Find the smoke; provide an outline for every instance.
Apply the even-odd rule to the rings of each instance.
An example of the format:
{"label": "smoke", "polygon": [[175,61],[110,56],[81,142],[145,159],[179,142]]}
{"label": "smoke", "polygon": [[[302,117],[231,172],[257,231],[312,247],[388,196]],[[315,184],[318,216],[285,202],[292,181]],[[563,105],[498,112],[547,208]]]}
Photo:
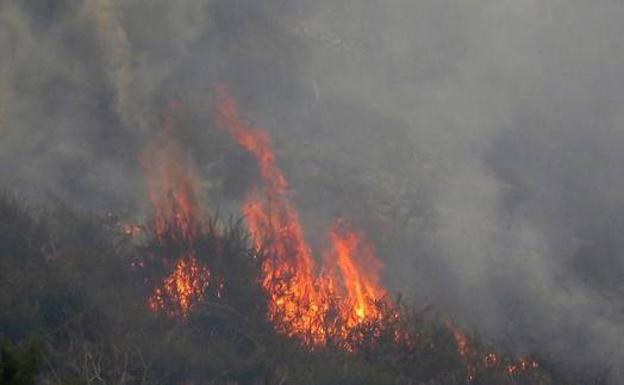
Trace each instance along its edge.
{"label": "smoke", "polygon": [[[165,2],[117,2],[106,0],[68,1],[6,1],[0,4],[0,47],[4,53],[0,65],[0,126],[2,132],[0,178],[5,186],[18,186],[30,196],[56,199],[92,209],[107,210],[114,206],[130,209],[135,205],[128,201],[140,191],[136,155],[147,134],[157,126],[161,113],[163,83],[167,80],[204,22],[201,10],[206,4],[189,2],[178,8]],[[158,29],[152,27],[159,19]],[[136,23],[141,17],[146,23]]]}
{"label": "smoke", "polygon": [[343,216],[369,233],[385,263],[384,283],[420,303],[431,303],[477,331],[520,352],[538,349],[566,367],[582,370],[612,368],[612,384],[622,373],[624,337],[624,234],[624,165],[621,102],[624,96],[624,6],[617,1],[537,0],[464,2],[452,0],[342,0],[299,1],[204,0],[169,1],[68,0],[62,1],[3,1],[0,10],[0,133],[0,183],[43,200],[51,197],[97,211],[121,208],[137,210],[145,200],[136,155],[160,124],[166,102],[179,99],[193,111],[179,125],[179,137],[211,184],[211,203],[225,205],[238,199],[255,170],[214,128],[211,100],[217,83],[227,83],[250,121],[272,133],[280,162],[295,189],[295,199],[314,244],[333,216]]}

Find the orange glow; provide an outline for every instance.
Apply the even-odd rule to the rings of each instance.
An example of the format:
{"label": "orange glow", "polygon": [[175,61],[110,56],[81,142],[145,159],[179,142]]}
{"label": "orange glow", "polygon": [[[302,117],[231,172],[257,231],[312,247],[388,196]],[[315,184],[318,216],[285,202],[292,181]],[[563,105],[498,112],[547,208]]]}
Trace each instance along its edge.
{"label": "orange glow", "polygon": [[118,226],[121,232],[125,235],[132,238],[139,236],[142,233],[143,229],[141,225],[132,223],[118,223]]}
{"label": "orange glow", "polygon": [[467,374],[467,381],[472,382],[480,372],[486,369],[492,369],[502,371],[510,375],[516,375],[530,370],[539,368],[539,363],[526,357],[523,357],[512,362],[508,361],[504,362],[499,354],[494,352],[485,352],[474,349],[468,336],[458,327],[448,320],[446,324],[454,338],[460,356],[465,363]]}
{"label": "orange glow", "polygon": [[470,346],[468,337],[464,333],[462,330],[450,321],[446,321],[446,325],[450,331],[455,341],[457,347],[458,353],[462,359],[465,363],[466,367],[466,377],[469,382],[473,381],[477,374],[478,366],[474,363],[473,354],[472,350]]}
{"label": "orange glow", "polygon": [[168,313],[173,316],[179,315],[186,316],[194,303],[201,301],[205,298],[204,294],[209,282],[210,273],[207,267],[200,265],[193,255],[180,257],[176,262],[173,272],[163,280],[162,286],[155,289],[153,293],[148,299],[148,306],[153,311],[164,310]]}
{"label": "orange glow", "polygon": [[200,231],[202,215],[199,200],[201,190],[200,179],[194,169],[188,161],[178,143],[174,138],[174,120],[176,113],[182,108],[176,103],[171,102],[163,123],[163,129],[152,141],[148,143],[141,155],[140,162],[145,174],[148,198],[152,209],[151,225],[154,233],[161,242],[166,235],[181,243],[192,243]]}
{"label": "orange glow", "polygon": [[539,368],[539,364],[537,361],[531,360],[528,358],[524,357],[511,364],[507,365],[505,369],[507,373],[511,375],[526,371],[531,369],[535,369]]}
{"label": "orange glow", "polygon": [[332,284],[340,297],[346,299],[343,304],[345,307],[341,313],[345,315],[347,326],[354,327],[363,321],[381,318],[380,309],[375,305],[374,300],[384,297],[387,293],[380,287],[378,275],[380,264],[375,255],[373,247],[359,234],[352,230],[343,221],[336,221],[329,233],[329,239],[333,249],[324,258],[325,264],[331,268],[333,275],[330,279],[336,282]]}
{"label": "orange glow", "polygon": [[151,205],[152,212],[147,228],[161,245],[172,244],[179,253],[172,272],[162,282],[161,286],[154,289],[148,300],[148,307],[153,311],[161,310],[171,315],[178,315],[185,317],[194,304],[204,299],[204,293],[209,283],[210,273],[207,267],[203,266],[198,262],[195,252],[195,244],[203,226],[203,217],[199,201],[201,189],[198,175],[185,157],[177,142],[173,139],[174,119],[181,106],[171,102],[164,120],[163,129],[145,148],[140,159],[145,174],[148,199]]}
{"label": "orange glow", "polygon": [[378,303],[386,294],[377,281],[380,265],[375,256],[373,248],[360,234],[349,229],[343,221],[337,221],[328,234],[329,250],[323,254],[322,266],[318,266],[306,241],[296,210],[290,200],[291,193],[286,178],[277,164],[271,140],[265,131],[251,126],[239,118],[237,104],[223,85],[218,90],[217,126],[228,133],[242,147],[255,157],[263,184],[250,192],[241,206],[255,247],[264,251],[268,258],[262,264],[261,283],[269,299],[268,317],[274,324],[277,331],[285,335],[298,338],[309,346],[319,346],[331,341],[351,350],[362,339],[356,329],[374,324],[383,317]]}
{"label": "orange glow", "polygon": [[[344,220],[335,220],[327,233],[327,246],[317,259],[306,241],[297,211],[291,201],[291,191],[286,178],[277,162],[271,139],[265,131],[252,126],[240,119],[236,103],[225,87],[219,86],[216,115],[217,127],[231,136],[235,142],[252,155],[257,163],[261,182],[250,190],[241,206],[253,245],[263,256],[258,279],[267,297],[267,316],[279,334],[295,338],[311,349],[331,344],[351,352],[377,339],[385,332],[397,343],[409,348],[419,343],[419,337],[399,325],[403,319],[399,304],[387,299],[387,293],[380,283],[379,274],[382,267],[375,254],[375,249],[362,233],[355,230]],[[199,262],[196,250],[197,238],[207,229],[200,203],[202,190],[199,176],[173,137],[175,115],[182,109],[176,104],[171,104],[164,120],[163,129],[146,147],[140,160],[146,177],[147,194],[152,210],[147,226],[121,225],[122,231],[131,237],[141,233],[153,235],[155,242],[173,255],[163,263],[172,270],[153,290],[147,301],[148,309],[184,319],[195,305],[205,300],[209,286],[217,300],[223,297],[224,283],[219,275],[212,276],[208,267]],[[482,350],[458,327],[449,321],[447,325],[456,344],[459,356],[465,363],[467,380],[471,382],[486,369],[513,375],[539,367],[537,362],[524,357],[512,362],[495,353]]]}
{"label": "orange glow", "polygon": [[469,349],[468,338],[463,332],[463,331],[456,326],[451,322],[447,320],[446,324],[454,338],[459,354],[463,359],[467,359],[469,356]]}

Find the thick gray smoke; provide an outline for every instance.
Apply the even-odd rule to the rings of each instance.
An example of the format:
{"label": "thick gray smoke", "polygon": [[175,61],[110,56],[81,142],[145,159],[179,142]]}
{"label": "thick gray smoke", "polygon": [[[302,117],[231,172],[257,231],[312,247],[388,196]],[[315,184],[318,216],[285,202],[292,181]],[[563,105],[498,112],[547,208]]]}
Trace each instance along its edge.
{"label": "thick gray smoke", "polygon": [[195,111],[181,124],[180,135],[195,162],[210,184],[213,203],[224,205],[239,198],[254,172],[230,143],[215,132],[210,112],[215,83],[228,84],[248,119],[271,132],[312,241],[322,242],[321,233],[333,216],[343,216],[369,233],[385,263],[384,283],[420,303],[431,303],[480,333],[521,352],[536,349],[568,367],[582,370],[611,367],[611,383],[624,376],[624,144],[624,2],[613,0],[507,0],[467,2],[456,0],[314,0],[187,0],[183,1],[113,0],[3,0],[0,5],[0,183],[42,200],[50,197],[95,210],[134,209],[143,202],[141,178],[136,159],[142,145],[158,128],[167,100],[181,100]]}

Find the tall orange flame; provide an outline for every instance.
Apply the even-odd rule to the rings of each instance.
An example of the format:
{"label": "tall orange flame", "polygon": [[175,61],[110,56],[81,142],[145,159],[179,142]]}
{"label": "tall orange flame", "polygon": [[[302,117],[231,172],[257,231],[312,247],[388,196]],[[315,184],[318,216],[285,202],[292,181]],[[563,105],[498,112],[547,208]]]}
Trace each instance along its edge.
{"label": "tall orange flame", "polygon": [[186,316],[193,304],[204,299],[204,294],[209,282],[210,273],[208,268],[199,263],[194,249],[197,237],[202,230],[203,218],[199,199],[201,190],[198,176],[195,170],[185,158],[180,146],[174,139],[173,131],[175,116],[182,109],[177,103],[170,103],[163,124],[163,129],[145,148],[140,159],[146,178],[147,192],[152,211],[149,227],[155,237],[160,244],[171,242],[179,252],[170,275],[163,279],[161,287],[156,287],[148,299],[148,307],[154,311],[162,310],[171,315]]}
{"label": "tall orange flame", "polygon": [[[262,182],[260,188],[254,188],[243,203],[242,207],[255,247],[263,250],[268,257],[263,263],[261,283],[269,298],[268,315],[279,333],[300,338],[306,345],[315,346],[326,344],[330,340],[349,348],[358,340],[354,333],[358,327],[377,321],[381,316],[381,310],[375,304],[386,294],[378,282],[379,263],[376,258],[372,246],[340,220],[329,232],[330,250],[325,253],[322,268],[317,267],[310,248],[305,240],[297,212],[290,201],[290,191],[286,178],[277,164],[271,140],[266,132],[250,125],[239,118],[237,104],[223,85],[218,88],[217,125],[221,130],[228,132],[237,143],[254,156],[257,161]],[[356,257],[356,252],[361,261],[368,264],[367,269]]]}
{"label": "tall orange flame", "polygon": [[329,238],[332,249],[326,254],[324,259],[326,266],[330,268],[331,275],[325,278],[337,282],[336,284],[332,283],[332,286],[339,296],[346,299],[342,305],[347,307],[341,313],[346,316],[345,320],[348,327],[354,327],[358,324],[367,320],[380,317],[379,310],[374,301],[387,295],[379,284],[379,271],[381,266],[375,255],[374,249],[371,244],[364,239],[362,235],[350,229],[344,221],[336,221],[329,233]]}

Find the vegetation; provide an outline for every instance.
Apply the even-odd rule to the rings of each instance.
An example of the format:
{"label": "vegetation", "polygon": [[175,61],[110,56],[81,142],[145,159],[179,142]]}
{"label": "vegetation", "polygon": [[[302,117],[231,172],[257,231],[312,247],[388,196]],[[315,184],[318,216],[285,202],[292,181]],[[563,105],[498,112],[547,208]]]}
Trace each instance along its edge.
{"label": "vegetation", "polygon": [[[413,344],[397,344],[392,336],[383,336],[353,353],[329,346],[311,351],[295,341],[276,334],[266,318],[265,298],[256,281],[261,256],[249,247],[240,223],[233,221],[221,227],[215,220],[196,245],[197,257],[211,268],[212,276],[224,277],[219,296],[212,292],[183,319],[149,311],[145,301],[156,283],[167,273],[160,261],[175,253],[175,245],[156,241],[148,236],[130,237],[120,229],[118,217],[110,216],[103,218],[74,212],[65,207],[44,211],[32,208],[5,194],[0,199],[0,335],[1,339],[0,380],[1,385],[28,385],[37,383],[53,385],[130,384],[264,384],[268,385],[347,384],[466,384],[470,367],[460,355],[452,334],[443,322],[431,316],[426,317],[401,304],[401,328],[416,337]],[[518,375],[494,370],[484,371],[470,382],[477,384],[543,384],[566,383],[540,367]]]}

